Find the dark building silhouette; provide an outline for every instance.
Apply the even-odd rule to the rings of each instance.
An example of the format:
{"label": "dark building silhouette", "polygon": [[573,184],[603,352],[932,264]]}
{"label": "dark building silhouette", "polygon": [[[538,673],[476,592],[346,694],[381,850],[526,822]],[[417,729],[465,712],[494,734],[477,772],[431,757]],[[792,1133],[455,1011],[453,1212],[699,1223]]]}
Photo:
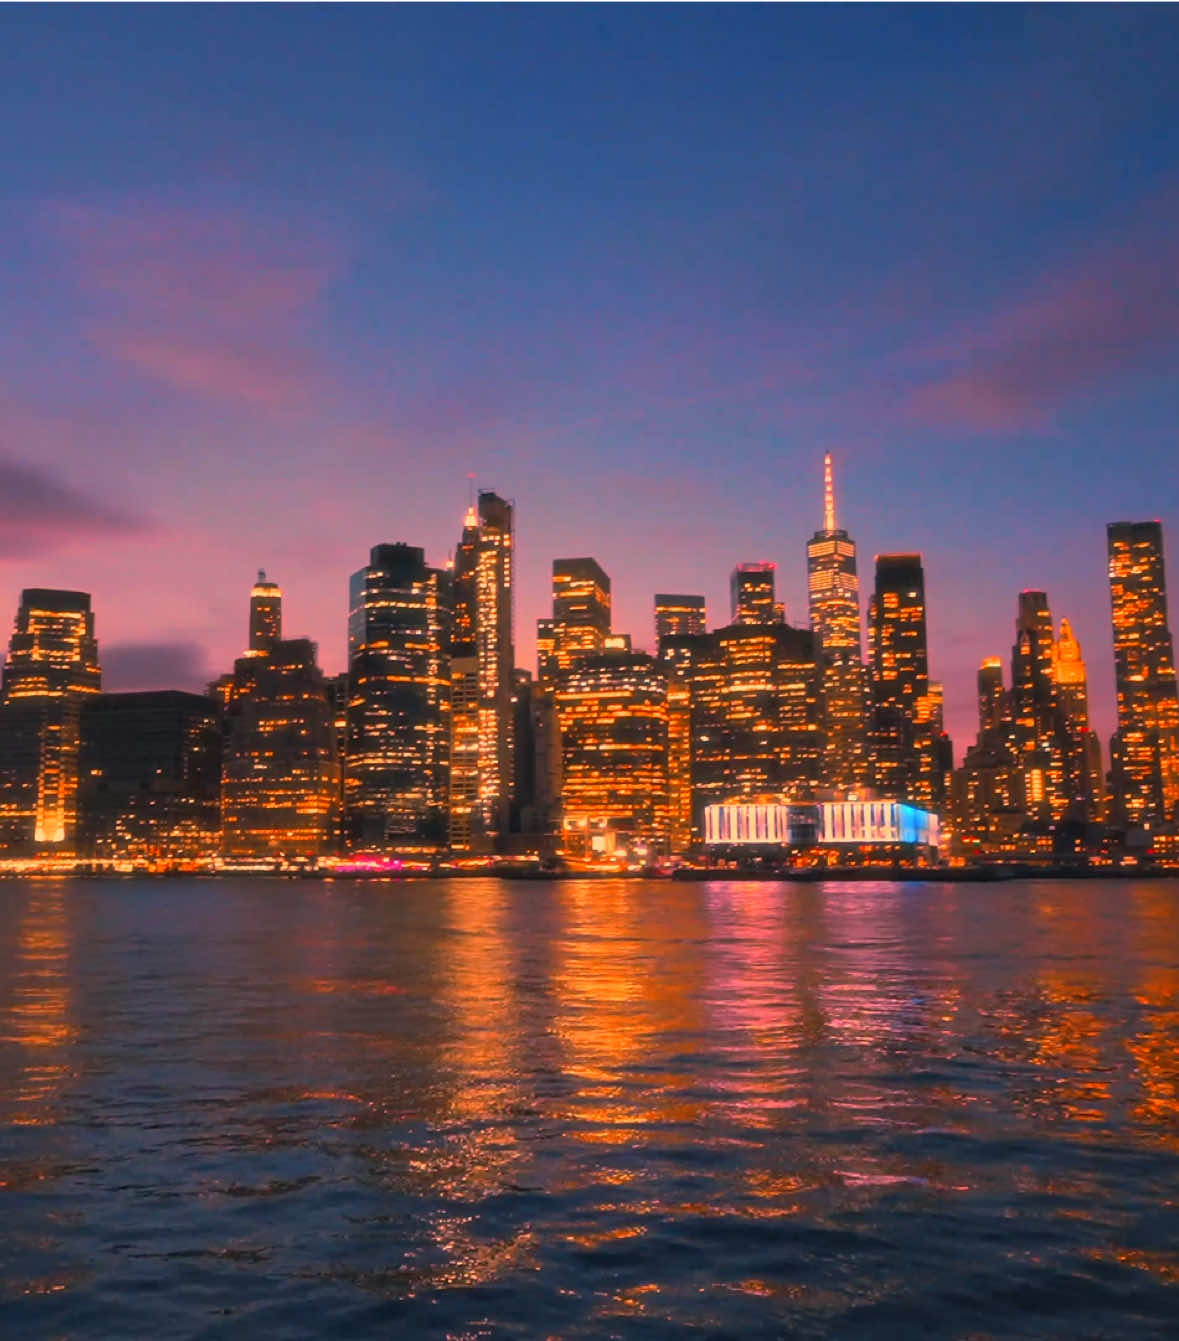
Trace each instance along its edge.
{"label": "dark building silhouette", "polygon": [[767,562],[741,563],[732,572],[730,582],[731,616],[733,624],[765,624],[785,622],[784,607],[775,599],[775,564]]}
{"label": "dark building silhouette", "polygon": [[207,859],[218,853],[220,837],[221,712],[218,703],[206,696],[167,690],[94,695],[86,700],[81,713],[78,855],[90,861],[127,860],[154,863]]}

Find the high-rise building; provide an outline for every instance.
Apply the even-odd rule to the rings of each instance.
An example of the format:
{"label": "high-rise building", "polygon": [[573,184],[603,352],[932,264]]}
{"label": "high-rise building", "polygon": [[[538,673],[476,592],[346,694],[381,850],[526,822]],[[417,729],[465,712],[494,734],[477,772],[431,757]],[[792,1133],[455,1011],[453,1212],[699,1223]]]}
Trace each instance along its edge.
{"label": "high-rise building", "polygon": [[0,686],[0,848],[18,854],[45,848],[70,852],[76,830],[81,708],[86,699],[100,692],[101,680],[90,595],[84,592],[28,588],[22,594]]}
{"label": "high-rise building", "polygon": [[704,636],[664,640],[663,661],[689,683],[691,718],[690,786],[693,836],[699,840],[705,806],[726,801],[764,799],[812,800],[821,774],[821,736],[815,642],[813,633],[783,625],[730,625]]}
{"label": "high-rise building", "polygon": [[562,747],[561,839],[564,855],[575,860],[647,859],[667,849],[669,833],[668,778],[668,688],[666,675],[654,659],[642,653],[612,652],[586,658],[560,679],[555,695]]}
{"label": "high-rise building", "polygon": [[307,639],[278,639],[263,648],[251,649],[235,661],[232,685],[218,696],[226,704],[222,748],[221,789],[221,849],[232,860],[311,861],[331,853],[336,845],[340,791],[340,751],[336,727],[336,695],[317,664],[316,644]]}
{"label": "high-rise building", "polygon": [[706,630],[706,602],[704,596],[660,593],[654,596],[654,614],[656,646],[665,638],[686,635],[704,634]]}
{"label": "high-rise building", "polygon": [[1010,744],[1011,726],[1007,694],[1004,686],[1002,659],[991,656],[982,661],[977,676],[978,730],[975,742],[967,748],[961,767],[954,773],[952,786],[953,826],[957,840],[965,852],[1001,850],[1021,828],[1026,818],[1020,802],[1022,795],[1017,762]]}
{"label": "high-rise building", "polygon": [[855,545],[846,530],[837,527],[831,454],[824,457],[824,526],[813,535],[807,547],[809,615],[819,660],[824,740],[823,784],[843,793],[866,783],[870,770],[866,693],[867,688],[861,648],[859,590]]}
{"label": "high-rise building", "polygon": [[91,695],[81,711],[78,855],[90,861],[129,861],[155,865],[206,860],[219,850],[221,745],[220,708],[209,696],[167,690]]}
{"label": "high-rise building", "polygon": [[1064,767],[1064,754],[1053,667],[1054,653],[1053,619],[1045,592],[1027,589],[1019,594],[1015,642],[1013,646],[1010,700],[1011,716],[1010,742],[1023,778],[1024,804],[1030,819],[1045,822],[1061,819],[1067,807]]}
{"label": "high-rise building", "polygon": [[1059,636],[1053,646],[1053,674],[1063,753],[1063,780],[1067,800],[1066,813],[1079,820],[1100,819],[1104,812],[1104,786],[1099,737],[1090,727],[1086,669],[1081,647],[1072,630],[1069,620],[1065,617],[1061,622]]}
{"label": "high-rise building", "polygon": [[601,652],[611,631],[611,585],[609,577],[593,557],[555,559],[552,566],[552,619],[538,621],[538,669],[541,677],[547,680],[571,668],[581,658]]}
{"label": "high-rise building", "polygon": [[[513,617],[514,523],[512,505],[491,491],[480,491],[477,506],[468,509],[453,568],[454,628],[452,642],[452,696],[465,701],[467,689],[454,678],[468,673],[463,663],[471,656],[475,661],[478,729],[474,779],[468,774],[467,744],[451,742],[452,787],[455,783],[454,762],[458,762],[457,822],[452,807],[451,838],[462,850],[470,846],[496,846],[508,831],[514,770],[514,669]],[[465,792],[473,787],[475,800],[468,813]],[[457,717],[455,730],[465,729],[466,716]]]}
{"label": "high-rise building", "polygon": [[282,591],[278,585],[267,580],[265,572],[260,569],[250,597],[249,641],[248,646],[251,652],[264,651],[282,638]]}
{"label": "high-rise building", "polygon": [[1118,725],[1113,748],[1114,800],[1118,819],[1127,825],[1154,827],[1174,820],[1179,802],[1179,711],[1172,635],[1168,619],[1162,526],[1160,522],[1114,522],[1107,527],[1108,553],[1118,710]]}
{"label": "high-rise building", "polygon": [[1004,724],[1007,712],[1007,702],[1003,679],[1002,658],[992,656],[987,658],[981,663],[977,676],[978,718],[978,739],[995,738],[1006,735]]}
{"label": "high-rise building", "polygon": [[417,849],[441,850],[446,844],[450,730],[451,671],[449,661],[451,622],[449,574],[426,565],[423,549],[399,543],[374,546],[368,566],[352,575],[350,586],[347,746],[344,773],[344,841],[348,852],[375,854]]}
{"label": "high-rise building", "polygon": [[730,581],[732,623],[759,625],[785,622],[784,607],[775,598],[775,564],[767,562],[739,564],[733,571]]}
{"label": "high-rise building", "polygon": [[480,720],[479,663],[471,644],[467,653],[451,655],[448,842],[451,850],[459,854],[485,850],[490,841],[481,828],[479,802]]}
{"label": "high-rise building", "polygon": [[920,554],[877,555],[875,588],[869,604],[868,621],[872,707],[871,740],[875,786],[884,797],[922,802],[918,781],[923,772],[920,741],[917,726],[918,703],[927,695],[929,685],[924,577]]}
{"label": "high-rise building", "polygon": [[315,644],[306,638],[277,641],[263,653],[243,656],[235,662],[236,691],[228,714],[222,765],[222,851],[228,858],[315,859],[331,852],[339,790],[339,766],[330,689],[317,663]]}

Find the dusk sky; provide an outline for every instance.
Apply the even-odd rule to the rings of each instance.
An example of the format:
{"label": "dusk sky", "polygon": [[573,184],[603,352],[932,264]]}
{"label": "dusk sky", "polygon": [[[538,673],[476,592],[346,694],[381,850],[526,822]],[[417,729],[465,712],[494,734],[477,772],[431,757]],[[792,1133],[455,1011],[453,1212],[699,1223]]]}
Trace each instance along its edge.
{"label": "dusk sky", "polygon": [[315,637],[326,671],[344,667],[347,578],[377,542],[407,540],[440,564],[458,539],[471,476],[518,504],[517,659],[529,668],[554,556],[594,555],[614,579],[615,628],[650,646],[654,591],[704,592],[713,623],[727,622],[727,576],[737,561],[773,559],[790,622],[805,623],[805,541],[822,520],[822,452],[835,453],[840,519],[858,543],[865,605],[875,552],[919,549],[925,557],[933,677],[943,680],[958,758],[974,732],[974,669],[985,654],[1010,655],[1018,589],[1043,587],[1083,641],[1096,725],[1113,728],[1113,685],[1104,525],[1112,519],[1162,519],[1176,583],[1179,546],[1179,10],[1161,7],[134,7],[6,6],[0,14],[0,510],[0,617],[9,620],[25,585],[76,587],[93,592],[107,688],[196,687],[229,667],[245,645],[248,590],[260,566],[285,589],[287,635]]}

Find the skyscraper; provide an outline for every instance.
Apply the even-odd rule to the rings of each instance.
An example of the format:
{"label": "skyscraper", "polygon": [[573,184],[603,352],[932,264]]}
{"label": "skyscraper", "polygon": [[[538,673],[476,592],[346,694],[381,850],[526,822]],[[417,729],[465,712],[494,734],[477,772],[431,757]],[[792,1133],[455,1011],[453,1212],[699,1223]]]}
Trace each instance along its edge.
{"label": "skyscraper", "polygon": [[1024,806],[1030,818],[1041,821],[1058,820],[1067,806],[1064,776],[1064,755],[1053,668],[1054,652],[1053,622],[1047,596],[1042,590],[1024,590],[1019,596],[1015,642],[1013,646],[1010,699],[1011,713],[1011,745],[1024,780]]}
{"label": "skyscraper", "polygon": [[101,680],[90,595],[84,592],[27,588],[22,594],[0,687],[0,846],[17,853],[43,846],[69,851],[76,831],[81,704],[101,689]]}
{"label": "skyscraper", "polygon": [[552,619],[538,621],[538,668],[542,678],[547,679],[570,669],[580,658],[601,652],[611,629],[611,585],[609,577],[593,557],[555,559],[552,566]]}
{"label": "skyscraper", "polygon": [[560,680],[555,695],[561,735],[562,849],[570,859],[611,860],[630,855],[649,856],[666,850],[669,831],[667,677],[654,659],[642,653],[608,652],[583,660]]}
{"label": "skyscraper", "polygon": [[1113,771],[1118,819],[1129,825],[1154,827],[1174,819],[1179,799],[1179,708],[1172,636],[1168,620],[1162,527],[1158,521],[1111,523],[1107,528],[1108,553],[1119,724],[1113,742]]}
{"label": "skyscraper", "polygon": [[739,564],[733,571],[730,581],[732,624],[762,624],[783,623],[785,619],[784,608],[775,598],[775,564],[767,562]]}
{"label": "skyscraper", "polygon": [[875,785],[886,798],[918,800],[918,780],[922,773],[917,722],[918,704],[929,692],[924,574],[919,553],[877,555],[875,589],[869,604],[868,624],[872,699],[872,752]]}
{"label": "skyscraper", "polygon": [[815,636],[819,661],[824,737],[823,783],[844,792],[866,782],[869,771],[866,704],[866,681],[861,652],[859,591],[855,545],[846,531],[837,527],[831,454],[824,457],[824,525],[807,544],[808,593],[811,628]]}
{"label": "skyscraper", "polygon": [[654,612],[656,647],[666,637],[702,634],[706,632],[706,600],[700,595],[667,594],[659,593],[654,596]]}
{"label": "skyscraper", "polygon": [[268,581],[264,570],[259,570],[250,598],[249,650],[253,652],[263,651],[282,638],[282,591],[278,585]]}
{"label": "skyscraper", "polygon": [[248,653],[235,662],[235,686],[228,711],[223,750],[221,806],[223,854],[234,859],[315,859],[332,851],[339,786],[339,763],[331,690],[317,664],[315,644],[306,639],[277,640],[263,651]]}
{"label": "skyscraper", "polygon": [[208,859],[219,850],[221,739],[219,704],[209,696],[165,690],[89,695],[81,712],[78,855],[89,860],[130,860],[152,864]]}
{"label": "skyscraper", "polygon": [[1068,808],[1076,819],[1091,820],[1100,818],[1104,810],[1104,783],[1099,739],[1090,726],[1086,669],[1081,647],[1072,630],[1069,620],[1065,617],[1061,622],[1059,636],[1053,647],[1053,674],[1063,747],[1063,778]]}
{"label": "skyscraper", "polygon": [[399,543],[374,546],[368,566],[353,574],[350,585],[347,741],[344,775],[344,842],[350,853],[378,853],[421,848],[440,850],[447,842],[447,786],[449,769],[451,674],[449,660],[451,625],[449,575],[426,565],[423,549]]}
{"label": "skyscraper", "polygon": [[[474,799],[466,813],[467,800],[458,801],[464,812],[457,827],[452,816],[452,837],[462,846],[473,843],[496,845],[508,830],[513,777],[514,729],[513,683],[514,661],[513,626],[513,581],[514,557],[513,506],[491,491],[479,491],[477,508],[468,509],[454,564],[454,629],[452,645],[452,679],[470,673],[465,661],[473,656],[477,699],[477,752],[474,760],[475,776],[469,776],[468,744],[451,745],[452,786],[456,780],[453,765],[458,764],[457,786],[460,799],[470,790]],[[464,702],[470,697],[464,685],[452,684],[453,693]],[[455,722],[455,730],[466,730],[468,708]]]}

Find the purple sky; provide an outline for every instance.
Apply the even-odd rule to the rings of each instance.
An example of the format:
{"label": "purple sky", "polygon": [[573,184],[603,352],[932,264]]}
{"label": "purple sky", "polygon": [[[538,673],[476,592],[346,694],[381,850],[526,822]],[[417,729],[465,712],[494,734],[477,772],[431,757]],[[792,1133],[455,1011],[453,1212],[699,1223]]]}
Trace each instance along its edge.
{"label": "purple sky", "polygon": [[195,686],[228,667],[245,642],[248,588],[260,565],[285,588],[287,633],[317,638],[326,670],[343,668],[347,579],[375,542],[408,540],[440,563],[457,539],[471,476],[518,503],[518,656],[531,666],[535,618],[547,613],[549,565],[559,555],[593,554],[613,577],[617,627],[649,645],[654,591],[702,591],[720,623],[735,562],[772,558],[791,621],[805,622],[805,541],[821,520],[821,454],[835,452],[840,519],[859,544],[865,595],[876,551],[925,553],[933,674],[944,681],[958,755],[974,732],[974,667],[987,653],[1009,658],[1018,589],[1041,586],[1083,640],[1097,726],[1110,730],[1114,706],[1103,531],[1107,520],[1159,517],[1178,546],[1179,276],[1179,12],[1156,7],[585,7],[76,9],[12,8],[0,44],[1,223],[6,261],[0,272],[0,601],[11,611],[27,584],[91,590],[108,688]]}

